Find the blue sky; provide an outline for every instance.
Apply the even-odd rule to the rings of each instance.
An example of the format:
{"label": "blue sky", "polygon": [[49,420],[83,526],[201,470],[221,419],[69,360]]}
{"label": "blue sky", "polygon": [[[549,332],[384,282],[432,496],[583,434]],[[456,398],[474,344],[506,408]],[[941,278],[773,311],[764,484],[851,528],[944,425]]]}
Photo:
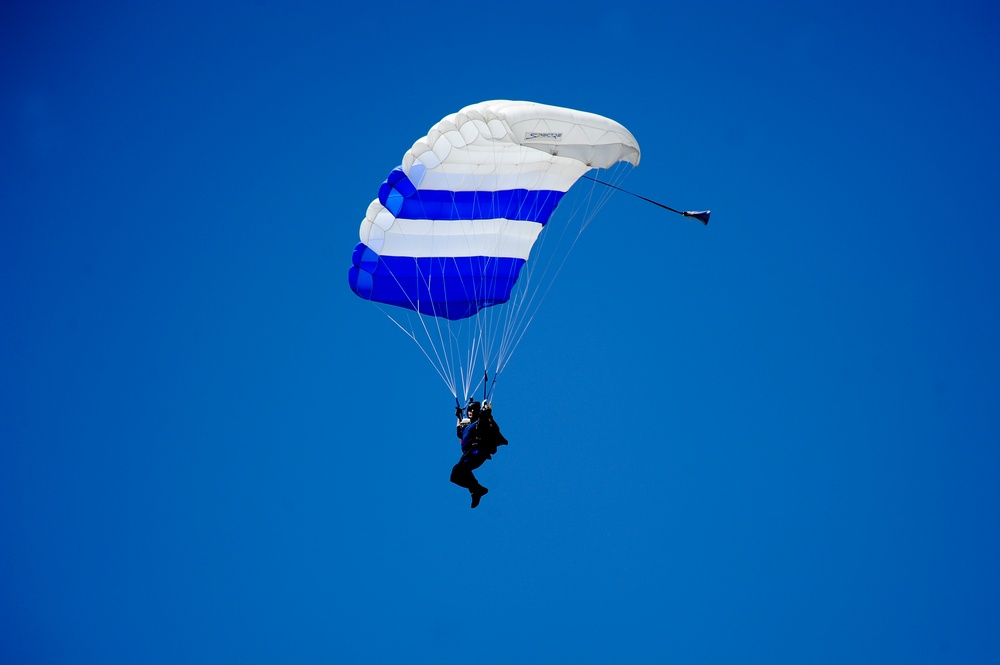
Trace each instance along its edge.
{"label": "blue sky", "polygon": [[[993,663],[999,658],[1000,538],[998,372],[1000,111],[998,13],[989,3],[532,3],[333,6],[265,2],[152,6],[118,3],[6,5],[0,12],[0,584],[0,660],[13,663],[342,662],[609,663]],[[441,117],[475,101],[528,99],[602,113],[628,126],[644,151],[627,187],[680,208],[714,210],[708,228],[617,195],[582,237],[502,379],[495,411],[510,444],[478,474],[492,490],[475,512],[447,476],[457,457],[451,396],[418,350],[377,310],[351,293],[346,276],[364,210],[409,145]]]}

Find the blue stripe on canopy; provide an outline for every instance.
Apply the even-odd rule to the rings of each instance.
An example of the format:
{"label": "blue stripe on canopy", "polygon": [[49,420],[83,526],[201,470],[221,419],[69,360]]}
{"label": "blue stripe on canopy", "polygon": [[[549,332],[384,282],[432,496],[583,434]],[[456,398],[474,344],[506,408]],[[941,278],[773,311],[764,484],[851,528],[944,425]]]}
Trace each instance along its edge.
{"label": "blue stripe on canopy", "polygon": [[415,257],[379,256],[363,243],[358,243],[354,253],[354,265],[349,272],[349,283],[353,291],[362,298],[415,310],[423,314],[453,320],[471,317],[483,308],[507,302],[525,260],[518,258],[502,258],[480,256],[466,257]]}
{"label": "blue stripe on canopy", "polygon": [[564,195],[562,191],[517,189],[494,191],[470,191],[418,190],[398,167],[388,177],[379,189],[379,200],[395,217],[405,219],[454,220],[504,219],[546,223]]}
{"label": "blue stripe on canopy", "polygon": [[462,220],[505,219],[521,221],[534,221],[545,225],[563,196],[562,192],[548,190],[532,191],[520,189],[491,192],[471,191],[418,190],[413,196],[406,198],[389,196],[382,204],[399,219]]}

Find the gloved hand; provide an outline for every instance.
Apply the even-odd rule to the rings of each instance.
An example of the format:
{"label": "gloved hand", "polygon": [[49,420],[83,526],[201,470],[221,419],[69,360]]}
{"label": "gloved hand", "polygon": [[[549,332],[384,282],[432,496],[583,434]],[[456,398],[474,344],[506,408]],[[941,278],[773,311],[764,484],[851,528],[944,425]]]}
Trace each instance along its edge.
{"label": "gloved hand", "polygon": [[461,407],[456,407],[455,410],[455,414],[457,418],[461,419],[463,415],[463,411]]}

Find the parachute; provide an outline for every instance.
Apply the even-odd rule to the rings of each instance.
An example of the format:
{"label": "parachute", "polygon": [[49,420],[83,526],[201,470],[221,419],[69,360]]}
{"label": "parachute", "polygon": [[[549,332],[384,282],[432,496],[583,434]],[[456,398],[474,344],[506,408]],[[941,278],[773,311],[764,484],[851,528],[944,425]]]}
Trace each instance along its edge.
{"label": "parachute", "polygon": [[386,307],[382,311],[419,346],[456,398],[466,399],[482,385],[484,397],[490,400],[497,381],[578,237],[617,187],[597,188],[593,177],[580,182],[577,198],[566,196],[575,183],[591,169],[599,169],[601,184],[620,182],[639,161],[640,151],[634,136],[622,125],[598,114],[531,102],[498,100],[472,104],[438,122],[404,154],[401,165],[390,172],[366,212],[349,272],[349,286],[361,298]]}

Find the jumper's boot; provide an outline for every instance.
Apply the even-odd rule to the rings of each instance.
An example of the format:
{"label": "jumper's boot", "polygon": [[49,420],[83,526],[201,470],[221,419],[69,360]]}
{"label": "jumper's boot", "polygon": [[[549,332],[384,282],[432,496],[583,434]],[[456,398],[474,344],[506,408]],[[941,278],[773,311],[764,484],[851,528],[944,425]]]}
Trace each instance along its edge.
{"label": "jumper's boot", "polygon": [[481,485],[480,485],[469,490],[472,497],[471,508],[476,508],[479,504],[482,497],[483,496],[488,493],[488,489]]}

